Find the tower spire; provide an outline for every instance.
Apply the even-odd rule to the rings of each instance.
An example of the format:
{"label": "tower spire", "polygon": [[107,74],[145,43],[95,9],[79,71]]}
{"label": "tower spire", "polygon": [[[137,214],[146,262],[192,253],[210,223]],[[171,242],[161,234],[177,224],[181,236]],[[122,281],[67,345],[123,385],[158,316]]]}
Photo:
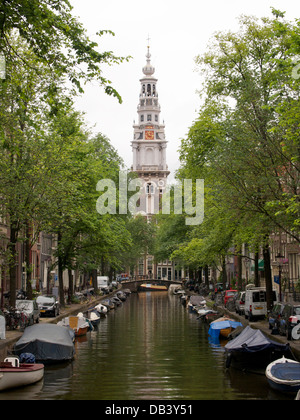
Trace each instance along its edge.
{"label": "tower spire", "polygon": [[148,43],[147,48],[147,52],[146,57],[147,61],[146,65],[143,68],[143,73],[147,76],[152,76],[154,73],[155,72],[155,68],[151,65],[151,60],[150,62],[151,57],[150,50],[150,39],[149,34],[147,39]]}
{"label": "tower spire", "polygon": [[155,69],[151,64],[150,59],[151,57],[149,45],[146,52],[147,64],[143,68],[144,76],[140,79],[141,87],[139,98],[139,103],[137,108],[138,114],[138,123],[133,125],[134,131],[134,138],[132,142],[133,156],[133,160],[132,171],[138,174],[139,178],[144,182],[147,191],[147,199],[146,214],[150,215],[158,212],[161,195],[165,188],[169,172],[166,160],[166,155],[167,141],[165,137],[165,125],[160,123],[160,116],[161,110],[158,97],[157,86],[157,79],[153,76]]}

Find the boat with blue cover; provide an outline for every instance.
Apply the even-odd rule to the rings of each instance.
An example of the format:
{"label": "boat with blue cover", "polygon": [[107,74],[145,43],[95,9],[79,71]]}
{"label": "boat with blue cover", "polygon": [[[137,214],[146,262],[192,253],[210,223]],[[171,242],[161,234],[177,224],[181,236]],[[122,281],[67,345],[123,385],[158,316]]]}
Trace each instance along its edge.
{"label": "boat with blue cover", "polygon": [[284,357],[273,362],[268,365],[265,373],[267,378],[268,382],[272,389],[282,392],[287,393],[297,393],[300,389],[300,363],[294,360],[288,359]]}
{"label": "boat with blue cover", "polygon": [[208,333],[212,338],[218,338],[221,336],[224,338],[228,338],[229,334],[230,334],[238,327],[242,327],[241,323],[232,319],[226,317],[222,317],[212,322],[211,321],[210,327]]}

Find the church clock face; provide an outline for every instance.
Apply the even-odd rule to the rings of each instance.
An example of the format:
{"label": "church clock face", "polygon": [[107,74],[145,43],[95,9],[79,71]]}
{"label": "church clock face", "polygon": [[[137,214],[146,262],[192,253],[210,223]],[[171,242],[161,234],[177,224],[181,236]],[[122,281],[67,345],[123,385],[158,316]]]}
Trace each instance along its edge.
{"label": "church clock face", "polygon": [[146,126],[145,129],[145,139],[148,140],[154,140],[154,135],[153,126],[149,125],[151,126]]}
{"label": "church clock face", "polygon": [[154,138],[154,131],[146,130],[145,133],[145,139],[148,140],[153,140]]}

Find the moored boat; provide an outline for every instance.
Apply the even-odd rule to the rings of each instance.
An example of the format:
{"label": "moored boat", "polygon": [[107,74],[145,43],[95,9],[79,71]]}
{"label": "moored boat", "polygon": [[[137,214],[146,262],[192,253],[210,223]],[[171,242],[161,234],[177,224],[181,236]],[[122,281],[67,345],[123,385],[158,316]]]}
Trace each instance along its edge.
{"label": "moored boat", "polygon": [[196,313],[199,309],[204,307],[205,305],[206,307],[206,301],[204,297],[203,296],[199,296],[191,295],[189,301],[187,305],[189,312]]}
{"label": "moored boat", "polygon": [[226,317],[222,317],[212,322],[211,321],[210,328],[208,334],[213,337],[216,338],[220,336],[224,338],[228,338],[229,334],[230,334],[238,327],[243,325],[239,322],[235,321],[232,319]]}
{"label": "moored boat", "polygon": [[274,341],[265,336],[260,330],[252,328],[248,325],[236,338],[228,342],[225,347],[226,355],[226,368],[231,366],[238,369],[252,371],[263,373],[268,365],[275,360],[284,356],[289,358],[293,357],[289,344],[282,344]]}
{"label": "moored boat", "polygon": [[53,324],[46,324],[36,324],[26,328],[22,336],[14,346],[14,352],[17,356],[23,353],[32,353],[35,357],[36,361],[41,361],[44,363],[51,363],[64,362],[72,360],[75,354],[75,349],[71,334],[74,336],[74,332],[68,328],[67,328]]}
{"label": "moored boat", "polygon": [[210,308],[205,305],[206,306],[201,307],[197,310],[198,318],[201,319],[206,319],[206,320],[211,316],[215,316],[219,313]]}
{"label": "moored boat", "polygon": [[107,307],[109,311],[110,310],[115,309],[116,306],[112,300],[108,298],[107,298],[103,300],[102,299],[101,304]]}
{"label": "moored boat", "polygon": [[4,361],[0,363],[0,391],[30,385],[40,381],[44,376],[44,364],[28,363],[20,363],[19,358],[17,357],[7,357]]}
{"label": "moored boat", "polygon": [[300,363],[294,360],[289,359],[282,357],[283,358],[274,361],[267,366],[265,374],[269,384],[272,389],[285,393],[297,393],[300,389]]}
{"label": "moored boat", "polygon": [[116,295],[121,301],[126,301],[127,297],[127,295],[122,291],[118,291],[117,290]]}
{"label": "moored boat", "polygon": [[139,288],[140,291],[168,291],[168,289],[167,287],[163,285],[158,285],[149,283],[144,283],[140,285]]}
{"label": "moored boat", "polygon": [[131,290],[127,288],[128,289],[122,289],[122,290],[128,297],[131,293]]}
{"label": "moored boat", "polygon": [[74,331],[75,335],[75,337],[80,337],[87,334],[87,333],[90,329],[90,327],[89,323],[84,317],[78,316],[68,316],[70,317],[66,317],[56,324],[59,326],[65,327],[69,327]]}
{"label": "moored boat", "polygon": [[81,312],[76,315],[80,318],[83,318],[88,322],[90,327],[88,330],[92,330],[97,326],[100,321],[100,315],[97,311],[93,309],[94,310],[89,310],[84,313]]}
{"label": "moored boat", "polygon": [[108,307],[100,303],[94,307],[94,311],[95,310],[99,313],[100,317],[104,318],[108,312]]}

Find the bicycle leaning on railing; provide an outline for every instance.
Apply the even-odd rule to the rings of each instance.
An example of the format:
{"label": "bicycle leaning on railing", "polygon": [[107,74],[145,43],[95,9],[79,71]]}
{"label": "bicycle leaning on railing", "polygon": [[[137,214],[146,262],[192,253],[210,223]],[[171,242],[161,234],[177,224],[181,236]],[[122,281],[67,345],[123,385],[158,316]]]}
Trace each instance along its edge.
{"label": "bicycle leaning on railing", "polygon": [[12,307],[5,309],[3,312],[5,319],[6,325],[6,329],[9,330],[14,330],[18,328],[22,331],[29,325],[29,319],[27,315],[23,312],[16,309],[17,308],[10,308]]}
{"label": "bicycle leaning on railing", "polygon": [[225,306],[227,310],[231,312],[235,312],[235,304],[236,298],[234,297],[230,297],[227,301]]}

